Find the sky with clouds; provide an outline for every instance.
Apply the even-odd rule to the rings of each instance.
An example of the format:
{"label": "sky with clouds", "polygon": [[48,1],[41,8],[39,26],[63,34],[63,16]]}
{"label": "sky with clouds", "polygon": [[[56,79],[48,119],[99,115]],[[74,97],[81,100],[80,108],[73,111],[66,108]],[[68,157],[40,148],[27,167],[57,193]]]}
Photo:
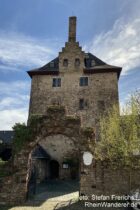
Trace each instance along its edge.
{"label": "sky with clouds", "polygon": [[120,102],[122,105],[128,97],[128,95],[137,89],[140,89],[140,11],[139,13],[140,4],[140,0],[67,0],[18,0],[6,1],[0,0],[1,9],[0,16],[0,101],[0,130],[7,130],[11,129],[15,122],[27,122],[28,113],[30,86],[31,81],[26,72],[31,69],[42,66],[57,56],[67,39],[68,25],[68,17],[73,15],[77,16],[77,39],[85,51],[92,53],[104,61],[113,65],[122,66],[123,70],[119,82],[119,92]]}

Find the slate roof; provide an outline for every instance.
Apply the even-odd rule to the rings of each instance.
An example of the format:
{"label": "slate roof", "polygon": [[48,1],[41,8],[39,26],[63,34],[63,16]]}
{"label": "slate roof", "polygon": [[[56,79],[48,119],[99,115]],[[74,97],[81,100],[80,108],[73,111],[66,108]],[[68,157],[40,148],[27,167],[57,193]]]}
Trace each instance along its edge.
{"label": "slate roof", "polygon": [[0,131],[0,140],[2,140],[4,144],[12,144],[14,133],[14,131]]}
{"label": "slate roof", "polygon": [[[84,73],[88,73],[92,74],[93,73],[112,72],[116,72],[118,74],[118,78],[119,78],[122,68],[120,67],[110,65],[101,60],[94,55],[90,53],[85,53],[85,68],[83,69]],[[27,72],[31,78],[34,75],[44,75],[51,74],[58,75],[59,73],[59,57],[57,57],[45,65],[39,68],[31,70]],[[93,67],[91,64],[92,60],[94,60],[95,64]]]}
{"label": "slate roof", "polygon": [[49,159],[50,157],[47,153],[43,148],[43,146],[42,148],[39,144],[36,149],[32,152],[32,157],[35,158],[40,159],[44,158],[45,159]]}

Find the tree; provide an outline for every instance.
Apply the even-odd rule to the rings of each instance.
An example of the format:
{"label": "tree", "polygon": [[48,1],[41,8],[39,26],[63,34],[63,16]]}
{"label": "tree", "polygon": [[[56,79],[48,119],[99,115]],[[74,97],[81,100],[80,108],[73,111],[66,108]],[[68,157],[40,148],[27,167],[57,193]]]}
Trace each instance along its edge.
{"label": "tree", "polygon": [[[101,162],[107,161],[113,166],[116,168],[122,167],[126,167],[129,169],[130,181],[130,189],[131,187],[131,172],[134,167],[138,167],[139,165],[140,149],[140,96],[140,92],[136,91],[129,99],[125,105],[122,111],[122,114],[120,115],[118,107],[118,105],[114,105],[113,108],[108,111],[105,115],[101,117],[100,122],[100,139],[96,144],[94,154],[95,152],[95,159],[98,160],[103,161]],[[137,159],[137,164],[135,164],[135,163]]]}

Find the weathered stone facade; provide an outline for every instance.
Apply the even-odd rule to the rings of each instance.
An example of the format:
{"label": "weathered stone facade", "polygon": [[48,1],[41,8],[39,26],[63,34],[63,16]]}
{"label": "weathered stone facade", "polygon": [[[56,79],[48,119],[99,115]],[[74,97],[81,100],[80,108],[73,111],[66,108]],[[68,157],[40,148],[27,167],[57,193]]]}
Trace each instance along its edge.
{"label": "weathered stone facade", "polygon": [[[54,69],[50,71],[49,69],[45,71],[45,65],[44,67],[44,71],[40,69],[39,71],[32,75],[32,72],[28,72],[32,78],[31,94],[30,107],[29,115],[36,114],[42,114],[46,113],[47,107],[53,104],[65,106],[69,114],[75,114],[75,113],[83,118],[82,120],[83,126],[95,126],[103,107],[99,105],[102,101],[104,104],[104,109],[108,109],[111,104],[118,103],[118,70],[114,69],[116,67],[96,63],[93,57],[92,59],[95,63],[95,67],[89,67],[88,69],[93,71],[89,73],[84,71],[85,67],[85,59],[89,60],[89,55],[83,51],[78,42],[74,41],[66,42],[65,46],[59,54],[58,61],[57,65],[53,60],[54,64]],[[53,87],[52,84],[53,78],[61,78],[61,87]],[[80,86],[80,77],[88,77],[88,86]],[[82,110],[80,110],[79,105],[79,99],[83,99],[87,102],[87,106]],[[72,16],[72,25],[70,25],[72,32],[76,28],[72,26],[76,24],[76,18]],[[79,65],[75,65],[76,59],[79,59]],[[64,64],[64,59],[68,62],[66,66]],[[57,68],[59,68],[59,72],[55,72]],[[76,32],[71,33],[76,36]],[[71,34],[69,34],[69,41],[70,39]],[[70,22],[71,24],[71,17]],[[75,39],[76,37],[71,40]]]}
{"label": "weathered stone facade", "polygon": [[[110,73],[94,74],[88,75],[89,85],[84,87],[79,86],[79,78],[84,74],[80,72],[66,72],[65,74],[61,73],[59,75],[61,78],[61,88],[56,88],[52,87],[52,79],[55,76],[49,75],[35,75],[32,79],[31,97],[30,110],[30,115],[35,114],[42,114],[46,113],[47,107],[54,103],[59,104],[66,107],[68,114],[72,115],[76,113],[78,115],[82,118],[82,122],[83,126],[90,127],[90,126],[94,127],[96,124],[96,122],[99,118],[101,112],[102,114],[102,105],[100,108],[99,103],[103,101],[105,106],[104,109],[108,109],[112,105],[115,103],[118,103],[118,81],[116,73]],[[79,109],[79,100],[83,98],[87,102],[87,106],[82,110]]]}

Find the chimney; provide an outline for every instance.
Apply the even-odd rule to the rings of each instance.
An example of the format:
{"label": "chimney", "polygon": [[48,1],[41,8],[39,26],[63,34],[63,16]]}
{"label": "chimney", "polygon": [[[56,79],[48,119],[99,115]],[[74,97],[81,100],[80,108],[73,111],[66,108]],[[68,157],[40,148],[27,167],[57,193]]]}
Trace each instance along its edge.
{"label": "chimney", "polygon": [[68,41],[71,42],[75,42],[76,40],[76,17],[74,16],[70,17],[69,18],[69,34]]}

